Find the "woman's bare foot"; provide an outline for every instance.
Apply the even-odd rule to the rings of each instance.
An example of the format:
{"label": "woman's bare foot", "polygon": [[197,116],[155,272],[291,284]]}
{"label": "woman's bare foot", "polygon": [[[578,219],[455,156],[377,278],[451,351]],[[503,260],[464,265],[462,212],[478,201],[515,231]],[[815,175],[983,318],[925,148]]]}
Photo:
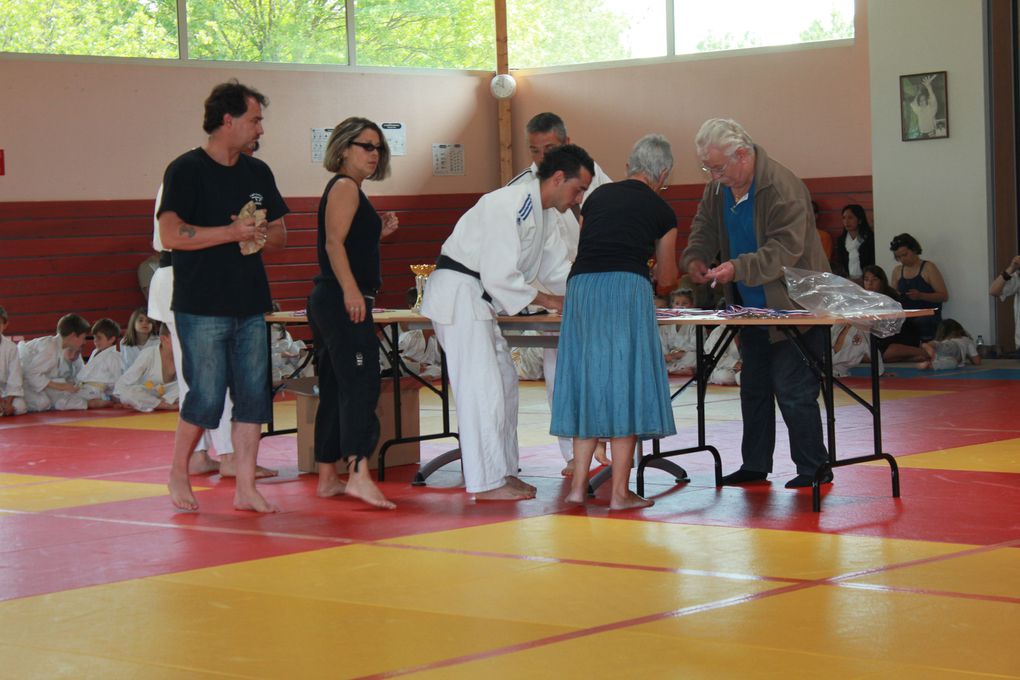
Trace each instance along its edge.
{"label": "woman's bare foot", "polygon": [[924,361],[917,364],[917,369],[924,370],[928,370],[932,368],[932,361]]}
{"label": "woman's bare foot", "polygon": [[353,473],[349,476],[344,494],[356,498],[374,507],[382,509],[394,509],[396,505],[385,497],[376,484],[366,472],[365,476]]}
{"label": "woman's bare foot", "polygon": [[509,476],[505,478],[507,483],[510,487],[528,495],[529,498],[534,498],[537,493],[537,488],[534,486],[526,483],[514,476]]}
{"label": "woman's bare foot", "polygon": [[347,484],[337,478],[330,480],[325,480],[320,478],[317,485],[316,495],[323,498],[344,495]]}
{"label": "woman's bare foot", "polygon": [[179,509],[191,511],[197,510],[199,506],[195,498],[187,474],[180,477],[171,475],[168,485],[173,505]]}
{"label": "woman's bare foot", "polygon": [[526,500],[534,497],[523,492],[513,487],[508,483],[499,488],[474,494],[475,501],[496,501],[509,500],[513,501]]}
{"label": "woman's bare foot", "polygon": [[574,504],[586,504],[587,500],[587,494],[585,489],[579,492],[572,489],[565,498],[563,502]]}
{"label": "woman's bare foot", "polygon": [[566,462],[565,467],[561,471],[561,476],[568,477],[572,476],[574,473],[573,466],[574,468],[574,462],[572,458]]}
{"label": "woman's bare foot", "polygon": [[253,489],[249,491],[239,489],[235,490],[234,509],[239,510],[252,511],[262,513],[273,513],[280,512],[279,508],[265,499],[258,491]]}
{"label": "woman's bare foot", "polygon": [[654,501],[642,497],[632,492],[628,491],[626,496],[621,498],[613,497],[610,504],[610,510],[623,510],[650,507],[654,505]]}
{"label": "woman's bare foot", "polygon": [[611,462],[609,457],[606,452],[606,444],[604,441],[600,441],[596,446],[594,453],[594,457],[599,464],[603,466],[610,466]]}
{"label": "woman's bare foot", "polygon": [[208,455],[207,451],[203,450],[199,450],[192,453],[188,462],[188,471],[189,475],[197,475],[206,474],[218,471],[220,467],[219,463]]}

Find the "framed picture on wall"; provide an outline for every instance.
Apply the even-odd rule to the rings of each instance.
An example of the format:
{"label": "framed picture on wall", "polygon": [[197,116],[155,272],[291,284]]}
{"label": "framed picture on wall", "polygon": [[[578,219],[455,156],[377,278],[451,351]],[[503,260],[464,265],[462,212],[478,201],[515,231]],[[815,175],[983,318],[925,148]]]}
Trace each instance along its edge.
{"label": "framed picture on wall", "polygon": [[903,141],[915,141],[949,137],[949,127],[947,79],[947,71],[900,75],[901,130]]}

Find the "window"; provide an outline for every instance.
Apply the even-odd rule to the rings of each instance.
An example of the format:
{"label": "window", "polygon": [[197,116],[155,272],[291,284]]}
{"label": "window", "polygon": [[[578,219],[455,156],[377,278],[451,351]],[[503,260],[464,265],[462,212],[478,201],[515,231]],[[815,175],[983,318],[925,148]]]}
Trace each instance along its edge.
{"label": "window", "polygon": [[715,0],[709,3],[698,0],[674,0],[675,36],[675,54],[684,54],[789,44],[854,37],[854,0],[775,0],[768,2],[757,0]]}
{"label": "window", "polygon": [[507,0],[509,61],[512,68],[533,68],[547,66],[601,62],[666,55],[666,2],[662,0]]}
{"label": "window", "polygon": [[192,59],[256,62],[313,64],[347,64],[346,12],[345,0],[275,0],[268,2],[261,0],[187,0],[188,34],[188,57]]}
{"label": "window", "polygon": [[88,0],[73,2],[55,2],[51,0],[0,0],[0,52],[48,54],[162,58],[174,59],[178,57],[177,0]]}
{"label": "window", "polygon": [[492,0],[358,0],[356,4],[356,60],[358,65],[491,70],[495,69],[495,24]]}

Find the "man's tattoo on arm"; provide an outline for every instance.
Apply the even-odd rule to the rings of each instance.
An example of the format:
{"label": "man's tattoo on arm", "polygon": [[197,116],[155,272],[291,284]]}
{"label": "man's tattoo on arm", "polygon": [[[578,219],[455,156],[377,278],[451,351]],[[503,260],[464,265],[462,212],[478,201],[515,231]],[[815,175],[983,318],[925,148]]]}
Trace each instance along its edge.
{"label": "man's tattoo on arm", "polygon": [[196,234],[196,229],[192,226],[185,223],[182,223],[179,228],[179,235],[184,236],[188,238],[194,238]]}

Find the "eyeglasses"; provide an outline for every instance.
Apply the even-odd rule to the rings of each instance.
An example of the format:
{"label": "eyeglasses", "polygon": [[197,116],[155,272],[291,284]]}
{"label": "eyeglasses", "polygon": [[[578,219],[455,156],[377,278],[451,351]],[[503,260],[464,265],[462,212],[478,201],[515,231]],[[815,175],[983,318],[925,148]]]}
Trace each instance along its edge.
{"label": "eyeglasses", "polygon": [[726,161],[720,166],[711,167],[704,165],[701,166],[701,170],[707,174],[715,176],[724,174],[729,165],[735,160],[735,157],[728,157]]}
{"label": "eyeglasses", "polygon": [[377,152],[381,152],[383,145],[375,145],[370,142],[364,142],[352,141],[350,144],[353,146],[357,146],[363,149],[368,153]]}

